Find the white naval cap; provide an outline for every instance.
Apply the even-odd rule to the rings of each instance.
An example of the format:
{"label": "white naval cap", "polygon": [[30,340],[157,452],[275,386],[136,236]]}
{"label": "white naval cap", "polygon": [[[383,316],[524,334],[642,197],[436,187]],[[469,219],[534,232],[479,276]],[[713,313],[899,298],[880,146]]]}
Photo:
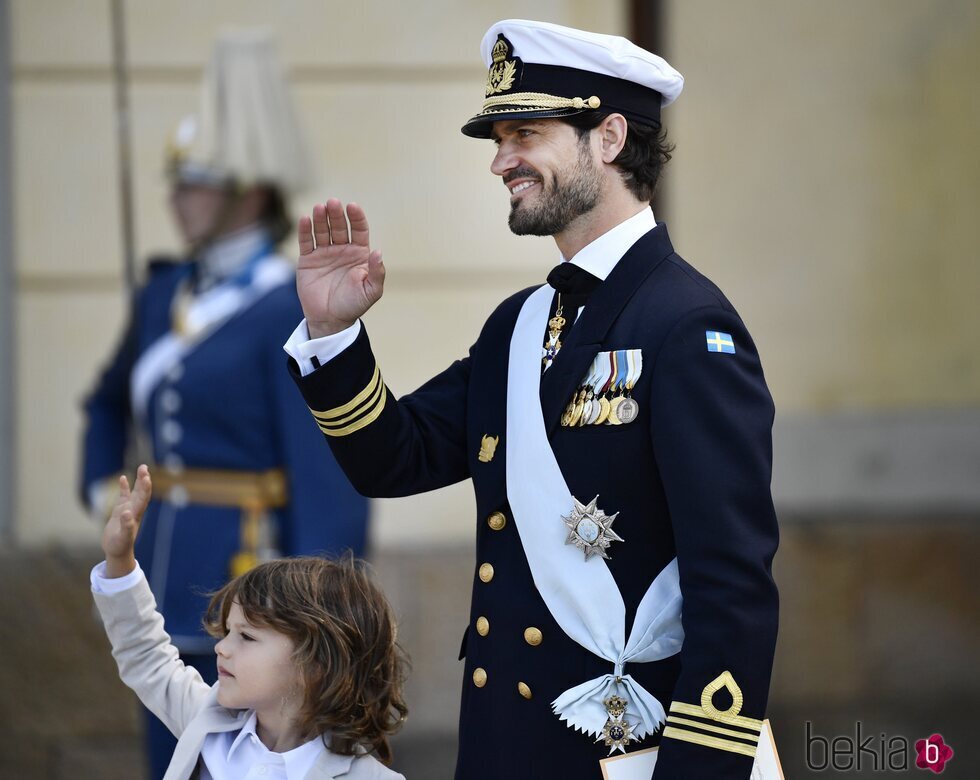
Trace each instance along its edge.
{"label": "white naval cap", "polygon": [[639,47],[623,37],[599,34],[543,22],[513,19],[496,22],[486,33],[481,44],[481,54],[489,70],[482,110],[463,126],[462,133],[473,137],[488,138],[493,122],[507,119],[559,117],[600,109],[605,113],[620,113],[630,120],[653,126],[660,126],[660,109],[677,98],[683,87],[683,76],[662,58]]}

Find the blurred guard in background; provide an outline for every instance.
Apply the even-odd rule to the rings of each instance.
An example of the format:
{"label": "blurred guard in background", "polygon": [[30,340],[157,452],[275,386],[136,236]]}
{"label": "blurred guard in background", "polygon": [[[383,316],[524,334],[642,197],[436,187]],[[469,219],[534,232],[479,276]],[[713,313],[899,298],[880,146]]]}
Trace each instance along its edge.
{"label": "blurred guard in background", "polygon": [[[135,445],[154,467],[155,499],[148,512],[135,548],[183,660],[199,669],[209,683],[215,679],[214,641],[200,629],[208,593],[263,559],[280,555],[351,551],[364,554],[367,507],[324,448],[293,383],[283,369],[281,346],[302,314],[296,294],[294,267],[274,250],[290,227],[285,197],[306,187],[311,165],[270,39],[250,32],[219,39],[205,75],[200,114],[181,121],[166,155],[174,215],[189,251],[184,261],[151,261],[145,286],[135,295],[132,316],[120,345],[87,401],[80,494],[91,510],[104,516],[128,446]],[[163,776],[176,740],[151,716],[148,731],[153,777]]]}

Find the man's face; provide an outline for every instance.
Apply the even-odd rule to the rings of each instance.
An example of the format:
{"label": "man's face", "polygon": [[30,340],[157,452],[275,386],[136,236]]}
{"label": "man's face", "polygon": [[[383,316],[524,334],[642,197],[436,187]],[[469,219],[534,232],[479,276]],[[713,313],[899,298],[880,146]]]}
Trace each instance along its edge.
{"label": "man's face", "polygon": [[220,219],[228,205],[229,195],[225,189],[216,187],[176,182],[171,192],[171,202],[177,225],[184,240],[188,246],[194,246],[210,236],[217,227]]}
{"label": "man's face", "polygon": [[592,211],[598,204],[602,188],[601,172],[595,161],[588,134],[580,140],[576,129],[556,119],[512,120],[495,122],[491,135],[498,148],[490,170],[500,177],[511,193],[510,229],[517,235],[556,235],[565,231],[574,220]]}

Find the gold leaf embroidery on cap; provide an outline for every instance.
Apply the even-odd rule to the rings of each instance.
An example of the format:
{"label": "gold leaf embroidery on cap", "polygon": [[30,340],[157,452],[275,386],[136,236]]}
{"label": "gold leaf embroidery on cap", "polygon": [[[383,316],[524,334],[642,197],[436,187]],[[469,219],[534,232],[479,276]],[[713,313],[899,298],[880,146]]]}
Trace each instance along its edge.
{"label": "gold leaf embroidery on cap", "polygon": [[501,35],[493,47],[491,55],[493,63],[489,70],[485,92],[485,96],[504,92],[513,86],[517,72],[517,61],[507,59],[512,50],[511,44]]}

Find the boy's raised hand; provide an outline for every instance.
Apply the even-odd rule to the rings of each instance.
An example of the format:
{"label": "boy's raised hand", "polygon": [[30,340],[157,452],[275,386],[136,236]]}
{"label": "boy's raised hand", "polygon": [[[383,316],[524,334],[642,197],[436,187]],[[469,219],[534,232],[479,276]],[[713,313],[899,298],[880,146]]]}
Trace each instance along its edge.
{"label": "boy's raised hand", "polygon": [[135,569],[134,545],[141,520],[151,497],[152,485],[148,467],[142,464],[138,469],[133,489],[131,490],[126,476],[119,477],[119,496],[103,532],[102,547],[106,557],[106,577],[111,579],[125,576]]}

